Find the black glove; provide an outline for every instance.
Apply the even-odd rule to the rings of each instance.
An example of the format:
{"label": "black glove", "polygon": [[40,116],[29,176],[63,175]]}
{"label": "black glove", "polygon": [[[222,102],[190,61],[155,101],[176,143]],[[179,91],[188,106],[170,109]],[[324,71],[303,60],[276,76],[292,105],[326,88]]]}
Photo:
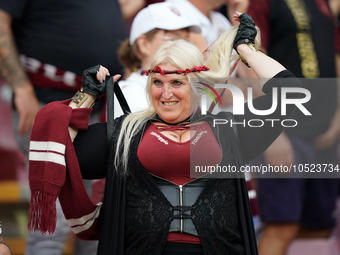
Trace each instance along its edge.
{"label": "black glove", "polygon": [[236,48],[239,44],[247,44],[249,43],[254,44],[255,42],[255,38],[257,34],[257,30],[256,30],[254,21],[252,20],[251,16],[250,16],[246,14],[239,15],[240,23],[236,36],[235,36],[233,48],[237,51]]}
{"label": "black glove", "polygon": [[98,70],[99,72],[100,65],[96,65],[96,66],[86,69],[83,73],[82,86],[82,92],[84,92],[92,95],[98,98],[97,99],[97,100],[103,96],[106,92],[106,86],[105,81],[102,83],[99,82],[96,77]]}

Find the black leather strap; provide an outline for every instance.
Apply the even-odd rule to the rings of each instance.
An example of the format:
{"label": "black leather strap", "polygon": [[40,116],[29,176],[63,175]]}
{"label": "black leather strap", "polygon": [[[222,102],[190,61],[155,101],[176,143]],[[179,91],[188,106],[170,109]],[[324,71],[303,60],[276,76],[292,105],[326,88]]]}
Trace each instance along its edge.
{"label": "black leather strap", "polygon": [[107,144],[109,144],[111,138],[113,133],[114,127],[114,94],[113,77],[108,77],[105,82],[108,84],[106,84],[107,98]]}
{"label": "black leather strap", "polygon": [[191,219],[192,217],[191,212],[189,213],[191,214],[186,213],[187,211],[191,211],[192,209],[194,207],[190,206],[183,206],[177,205],[179,206],[173,206],[172,209],[174,211],[179,211],[179,213],[177,214],[175,214],[171,217],[174,219]]}
{"label": "black leather strap", "polygon": [[112,136],[114,129],[114,92],[116,95],[119,103],[124,113],[125,114],[130,112],[130,109],[126,100],[117,82],[114,82],[113,77],[107,77],[105,83],[106,83],[107,99],[107,142],[109,143],[110,140]]}
{"label": "black leather strap", "polygon": [[[107,171],[107,175],[106,178],[110,185],[105,185],[105,192],[103,205],[101,214],[100,229],[100,234],[97,254],[100,255],[124,255],[124,240],[126,197],[126,182],[123,176],[118,175],[113,171]],[[110,147],[110,141],[115,130],[114,107],[114,95],[115,89],[113,77],[108,77],[105,82],[107,82],[106,86],[107,98],[107,143]],[[113,162],[108,156],[107,167]],[[109,214],[105,212],[113,212]],[[118,87],[121,93],[119,86]]]}
{"label": "black leather strap", "polygon": [[119,103],[124,113],[124,114],[128,113],[132,112],[131,111],[125,98],[123,93],[122,92],[120,87],[116,81],[114,84],[114,92],[116,95]]}

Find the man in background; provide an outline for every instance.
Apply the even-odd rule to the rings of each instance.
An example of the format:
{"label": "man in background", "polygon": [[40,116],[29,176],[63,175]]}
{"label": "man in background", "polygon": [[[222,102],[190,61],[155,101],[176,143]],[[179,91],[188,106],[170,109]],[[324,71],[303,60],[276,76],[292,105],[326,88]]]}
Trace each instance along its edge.
{"label": "man in background", "polygon": [[[71,98],[81,87],[81,74],[87,68],[99,64],[106,66],[113,73],[120,73],[122,69],[116,57],[116,52],[119,45],[127,36],[125,24],[120,11],[120,7],[117,1],[107,0],[84,0],[80,1],[64,0],[59,1],[53,0],[13,0],[0,2],[0,77],[13,89],[13,98],[14,112],[13,117],[14,127],[17,133],[18,142],[22,150],[28,155],[30,131],[36,114],[40,107],[52,101]],[[69,236],[69,228],[59,206],[57,210],[58,218],[55,234],[42,236],[37,233],[30,233],[27,242],[27,255],[62,254],[65,239]],[[76,247],[76,254],[96,254],[96,242],[83,243]],[[94,107],[95,117],[94,122],[99,120],[103,103],[98,101]],[[87,190],[91,191],[91,182]]]}

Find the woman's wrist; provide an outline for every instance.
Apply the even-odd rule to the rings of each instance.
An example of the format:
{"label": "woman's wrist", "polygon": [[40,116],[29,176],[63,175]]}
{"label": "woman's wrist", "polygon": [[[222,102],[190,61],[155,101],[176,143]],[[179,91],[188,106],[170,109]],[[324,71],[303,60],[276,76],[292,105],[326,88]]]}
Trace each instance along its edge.
{"label": "woman's wrist", "polygon": [[97,98],[94,96],[90,94],[79,91],[72,97],[71,103],[70,101],[69,105],[70,107],[75,108],[92,108]]}
{"label": "woman's wrist", "polygon": [[271,78],[280,72],[286,69],[285,68],[285,67],[275,60],[274,59],[259,51],[255,51],[252,49],[246,44],[241,44],[237,46],[237,49],[240,56],[242,56],[247,62],[259,79],[260,78]]}
{"label": "woman's wrist", "polygon": [[253,44],[238,44],[236,48],[242,62],[248,67],[250,67],[249,62],[248,64],[248,59],[255,55],[255,58],[258,51],[259,51],[263,52],[260,49]]}

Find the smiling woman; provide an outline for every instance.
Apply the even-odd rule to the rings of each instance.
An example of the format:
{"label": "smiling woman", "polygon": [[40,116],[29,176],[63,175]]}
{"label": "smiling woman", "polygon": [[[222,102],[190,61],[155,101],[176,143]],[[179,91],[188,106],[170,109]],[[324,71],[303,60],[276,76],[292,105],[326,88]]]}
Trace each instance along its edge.
{"label": "smiling woman", "polygon": [[[190,114],[190,84],[188,78],[180,74],[171,74],[167,75],[155,74],[152,76],[150,92],[151,96],[151,102],[155,110],[160,118],[166,122],[173,124],[179,123],[188,118]],[[158,65],[163,70],[174,70],[177,68],[170,63]]]}
{"label": "smiling woman", "polygon": [[[105,94],[105,84],[101,83],[109,74],[106,68],[98,66],[85,70],[81,94],[87,99],[80,105],[77,99],[54,103],[44,108],[37,117],[36,124],[32,134],[32,141],[54,141],[47,144],[52,155],[57,150],[57,156],[64,160],[53,171],[48,162],[31,160],[31,188],[33,192],[31,215],[33,229],[47,229],[44,224],[54,215],[41,216],[34,210],[50,212],[44,207],[52,191],[59,197],[64,213],[77,237],[84,239],[99,239],[98,254],[127,254],[168,255],[172,254],[221,255],[258,255],[245,177],[241,174],[236,176],[224,175],[212,179],[190,175],[192,159],[197,166],[214,166],[222,168],[227,165],[239,170],[248,161],[258,156],[273,142],[282,131],[282,127],[265,124],[259,128],[237,127],[238,138],[230,126],[213,127],[213,122],[217,119],[249,120],[255,117],[247,107],[244,116],[234,116],[230,113],[222,112],[216,115],[211,114],[201,115],[199,110],[201,89],[206,83],[213,87],[215,78],[229,78],[232,48],[236,50],[260,78],[271,78],[263,87],[264,96],[253,99],[253,106],[257,109],[267,109],[272,105],[272,87],[299,87],[299,81],[279,63],[260,52],[248,47],[247,42],[254,43],[257,31],[251,17],[245,14],[236,13],[233,18],[241,24],[220,35],[206,60],[197,47],[184,40],[167,41],[162,44],[150,61],[146,88],[150,103],[147,109],[127,114],[115,119],[115,131],[107,144],[105,123],[87,126],[89,108],[95,100]],[[103,204],[93,205],[77,185],[80,171],[83,178],[93,179],[106,177],[106,188]],[[259,119],[271,118],[280,120],[292,114],[294,106],[287,108],[286,116],[280,116],[280,108],[269,116],[255,116]],[[51,182],[63,187],[58,190],[48,189]],[[191,78],[204,78],[204,83],[189,82]],[[64,179],[56,178],[67,168]],[[68,134],[75,138],[72,145]],[[51,177],[46,180],[41,180],[41,176]],[[59,132],[41,132],[52,129]],[[272,79],[288,77],[293,79]],[[69,125],[69,134],[65,126]]]}

